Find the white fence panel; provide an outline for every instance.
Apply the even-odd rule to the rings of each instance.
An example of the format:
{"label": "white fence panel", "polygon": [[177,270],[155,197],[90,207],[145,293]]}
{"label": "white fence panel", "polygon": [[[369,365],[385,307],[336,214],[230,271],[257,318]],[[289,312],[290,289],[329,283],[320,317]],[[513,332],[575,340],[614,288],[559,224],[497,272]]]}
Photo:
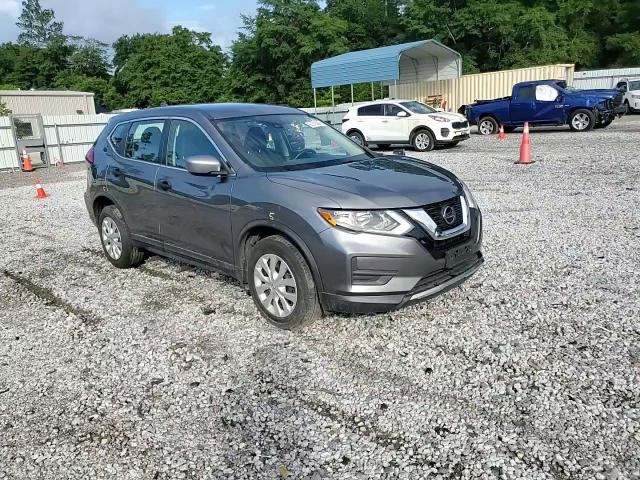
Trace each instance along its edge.
{"label": "white fence panel", "polygon": [[8,169],[18,167],[16,151],[12,129],[9,117],[0,117],[0,169]]}
{"label": "white fence panel", "polygon": [[[52,164],[62,159],[66,163],[82,162],[85,154],[111,118],[115,116],[111,114],[97,114],[93,115],[43,115],[43,121],[48,155]],[[18,156],[9,117],[0,117],[0,169],[12,169],[19,168]]]}

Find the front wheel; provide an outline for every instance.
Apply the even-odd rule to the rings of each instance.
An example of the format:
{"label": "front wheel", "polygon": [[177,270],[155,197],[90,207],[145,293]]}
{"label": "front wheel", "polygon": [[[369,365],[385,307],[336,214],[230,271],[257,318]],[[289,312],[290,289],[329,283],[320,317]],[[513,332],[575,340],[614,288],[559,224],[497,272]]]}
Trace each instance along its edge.
{"label": "front wheel", "polygon": [[412,145],[415,150],[421,152],[430,151],[434,148],[435,144],[435,140],[433,135],[430,131],[426,130],[420,130],[414,134],[412,141]]}
{"label": "front wheel", "polygon": [[599,129],[608,127],[613,121],[613,119],[609,119],[609,120],[603,122],[595,123],[597,124],[593,127],[596,129]]}
{"label": "front wheel", "polygon": [[320,317],[322,313],[314,280],[307,261],[296,247],[287,239],[278,235],[273,235],[260,240],[252,249],[249,256],[249,287],[255,304],[262,315],[273,325],[279,328],[290,330],[311,322]]}
{"label": "front wheel", "polygon": [[595,123],[595,116],[592,111],[585,109],[578,109],[571,114],[570,118],[569,123],[571,130],[576,131],[586,131],[590,130],[594,127]]}
{"label": "front wheel", "polygon": [[494,118],[490,117],[485,117],[480,120],[478,124],[478,130],[481,135],[491,135],[497,132],[499,127],[497,122]]}

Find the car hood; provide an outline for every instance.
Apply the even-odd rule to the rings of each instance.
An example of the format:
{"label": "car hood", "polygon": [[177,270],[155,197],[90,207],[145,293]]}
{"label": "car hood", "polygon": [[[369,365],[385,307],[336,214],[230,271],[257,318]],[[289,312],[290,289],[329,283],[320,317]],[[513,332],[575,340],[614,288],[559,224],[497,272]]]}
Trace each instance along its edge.
{"label": "car hood", "polygon": [[581,90],[570,93],[581,95],[584,95],[596,97],[607,98],[613,98],[617,96],[620,92],[614,89],[588,89],[584,90]]}
{"label": "car hood", "polygon": [[447,112],[437,112],[432,114],[412,114],[417,118],[421,118],[428,117],[431,115],[435,115],[440,116],[446,118],[452,122],[466,121],[467,120],[465,116],[457,113]]}
{"label": "car hood", "polygon": [[411,208],[441,201],[463,193],[461,185],[454,175],[438,166],[403,156],[384,156],[338,165],[295,171],[268,173],[269,179],[276,183],[307,191],[327,198],[327,205],[317,205],[329,207],[336,202],[340,208],[355,209],[372,209]]}

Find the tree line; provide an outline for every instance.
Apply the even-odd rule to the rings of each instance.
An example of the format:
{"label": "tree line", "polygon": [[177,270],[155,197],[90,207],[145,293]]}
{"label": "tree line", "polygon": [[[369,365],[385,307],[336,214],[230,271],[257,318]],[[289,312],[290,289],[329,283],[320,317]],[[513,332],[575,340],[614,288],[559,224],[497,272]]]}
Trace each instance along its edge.
{"label": "tree line", "polygon": [[[138,108],[168,104],[228,101],[245,101],[308,106],[314,104],[310,82],[310,66],[315,61],[345,52],[416,40],[434,38],[460,52],[463,57],[463,73],[472,73],[555,63],[574,63],[581,69],[640,65],[640,2],[633,0],[328,0],[321,5],[317,0],[261,0],[254,15],[242,17],[244,25],[227,53],[213,43],[209,33],[196,32],[177,26],[168,34],[123,35],[110,46],[97,40],[65,35],[62,21],[57,21],[53,10],[41,8],[38,0],[23,0],[18,26],[21,32],[17,41],[0,45],[0,89],[64,89],[94,92],[97,105],[103,109]],[[370,99],[370,85],[360,85],[355,88],[356,99]],[[336,101],[350,99],[350,86],[336,89]],[[320,105],[330,103],[330,94],[326,89],[319,94]]]}

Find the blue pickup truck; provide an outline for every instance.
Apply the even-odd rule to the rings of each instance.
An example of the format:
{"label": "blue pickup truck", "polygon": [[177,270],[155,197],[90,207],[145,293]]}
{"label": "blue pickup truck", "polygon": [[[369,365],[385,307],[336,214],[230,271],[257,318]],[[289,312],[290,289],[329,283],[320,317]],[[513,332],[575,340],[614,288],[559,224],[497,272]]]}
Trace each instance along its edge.
{"label": "blue pickup truck", "polygon": [[595,128],[603,128],[609,125],[616,117],[625,113],[627,108],[623,104],[623,94],[616,90],[578,90],[567,86],[566,82],[561,80],[545,80],[519,83],[513,86],[512,96],[493,100],[480,100],[471,105],[466,105],[461,108],[471,124],[477,125],[480,135],[496,134],[501,124],[507,132],[511,131],[527,122],[531,125],[569,125],[573,131],[585,131]]}

